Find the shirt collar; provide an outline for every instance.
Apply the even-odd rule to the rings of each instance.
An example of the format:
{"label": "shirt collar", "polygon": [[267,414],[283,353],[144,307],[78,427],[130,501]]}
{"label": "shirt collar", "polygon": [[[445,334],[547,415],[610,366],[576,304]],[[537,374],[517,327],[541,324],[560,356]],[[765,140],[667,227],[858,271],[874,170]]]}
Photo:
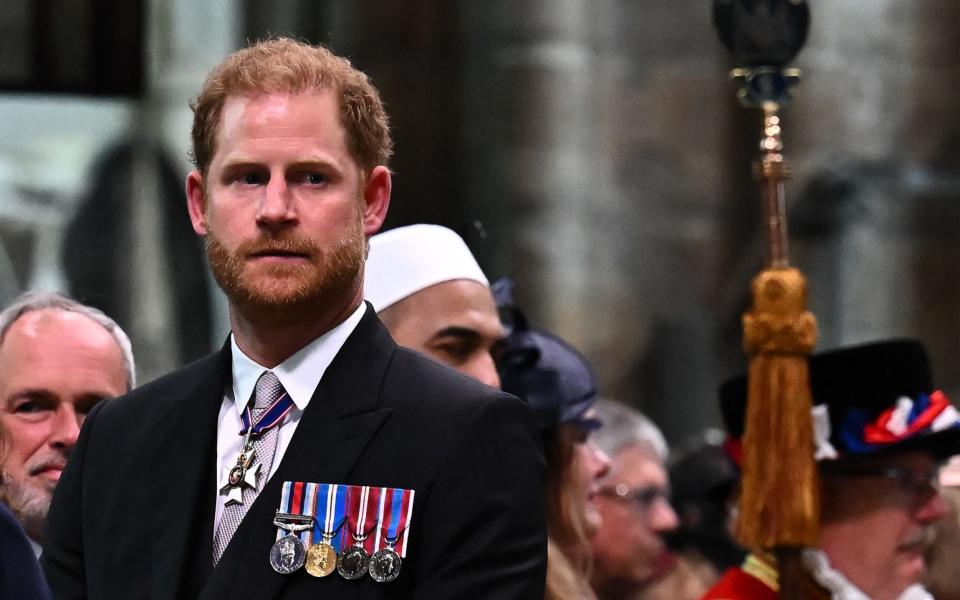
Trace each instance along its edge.
{"label": "shirt collar", "polygon": [[[309,402],[325,371],[355,328],[366,310],[364,302],[343,322],[314,340],[270,370],[275,374],[298,409],[303,412]],[[233,389],[233,400],[238,412],[242,412],[249,402],[258,378],[268,369],[260,365],[244,354],[236,344],[235,337],[231,334]]]}

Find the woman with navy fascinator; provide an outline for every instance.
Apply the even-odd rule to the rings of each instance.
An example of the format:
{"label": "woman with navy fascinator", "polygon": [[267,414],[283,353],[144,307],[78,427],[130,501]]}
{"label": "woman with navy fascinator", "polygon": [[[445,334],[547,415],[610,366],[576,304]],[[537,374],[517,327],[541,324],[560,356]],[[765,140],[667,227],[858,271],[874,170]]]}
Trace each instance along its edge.
{"label": "woman with navy fascinator", "polygon": [[547,332],[530,327],[525,316],[513,303],[510,281],[502,280],[494,284],[493,291],[508,333],[497,360],[502,389],[529,403],[543,435],[547,464],[548,561],[545,600],[596,600],[588,582],[591,564],[589,539],[600,525],[599,513],[593,503],[598,491],[598,481],[608,472],[609,458],[590,441],[590,433],[602,425],[594,416],[594,405],[598,397],[596,381],[590,365],[580,353],[562,339]]}

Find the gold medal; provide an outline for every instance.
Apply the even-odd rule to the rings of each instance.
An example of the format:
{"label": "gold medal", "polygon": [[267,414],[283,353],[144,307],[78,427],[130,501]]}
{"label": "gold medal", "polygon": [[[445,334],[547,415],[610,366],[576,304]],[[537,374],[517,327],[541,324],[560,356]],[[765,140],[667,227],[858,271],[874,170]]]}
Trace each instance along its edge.
{"label": "gold medal", "polygon": [[327,541],[323,541],[318,543],[311,545],[307,552],[306,561],[306,571],[311,575],[318,578],[330,575],[336,568],[337,558],[337,554],[334,548]]}

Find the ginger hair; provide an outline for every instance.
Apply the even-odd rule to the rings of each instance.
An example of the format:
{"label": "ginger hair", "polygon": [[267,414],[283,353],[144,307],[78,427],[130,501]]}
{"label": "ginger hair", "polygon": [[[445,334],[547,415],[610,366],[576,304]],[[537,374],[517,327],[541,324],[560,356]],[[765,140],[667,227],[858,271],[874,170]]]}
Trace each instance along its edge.
{"label": "ginger hair", "polygon": [[349,60],[338,56],[323,46],[314,46],[287,38],[278,38],[259,42],[231,54],[208,75],[198,97],[189,105],[194,112],[191,159],[198,170],[205,178],[217,148],[217,137],[224,104],[229,97],[239,96],[254,97],[271,93],[299,94],[330,89],[338,98],[340,124],[344,131],[348,152],[365,175],[378,165],[388,165],[393,145],[389,129],[389,119],[377,90],[366,75],[352,66]]}

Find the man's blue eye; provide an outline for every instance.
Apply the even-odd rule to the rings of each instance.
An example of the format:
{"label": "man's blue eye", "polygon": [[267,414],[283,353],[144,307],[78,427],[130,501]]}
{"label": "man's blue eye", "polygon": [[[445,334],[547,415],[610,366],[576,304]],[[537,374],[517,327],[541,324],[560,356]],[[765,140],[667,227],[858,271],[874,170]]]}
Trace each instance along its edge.
{"label": "man's blue eye", "polygon": [[261,182],[261,178],[258,174],[249,173],[251,174],[246,174],[241,177],[241,179],[245,184],[250,185],[256,185]]}
{"label": "man's blue eye", "polygon": [[307,183],[314,185],[318,185],[323,183],[327,180],[323,175],[316,173],[311,173],[306,176]]}

